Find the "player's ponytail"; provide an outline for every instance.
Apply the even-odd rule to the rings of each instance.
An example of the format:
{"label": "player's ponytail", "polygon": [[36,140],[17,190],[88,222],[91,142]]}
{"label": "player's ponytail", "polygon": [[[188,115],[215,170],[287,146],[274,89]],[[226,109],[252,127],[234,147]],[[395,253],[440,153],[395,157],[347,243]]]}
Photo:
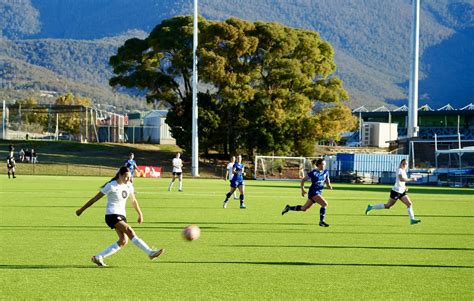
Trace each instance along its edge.
{"label": "player's ponytail", "polygon": [[130,172],[129,168],[125,166],[122,166],[118,171],[116,175],[111,179],[103,185],[100,187],[102,188],[104,187],[109,183],[113,181],[118,179],[120,175],[124,175],[125,173]]}

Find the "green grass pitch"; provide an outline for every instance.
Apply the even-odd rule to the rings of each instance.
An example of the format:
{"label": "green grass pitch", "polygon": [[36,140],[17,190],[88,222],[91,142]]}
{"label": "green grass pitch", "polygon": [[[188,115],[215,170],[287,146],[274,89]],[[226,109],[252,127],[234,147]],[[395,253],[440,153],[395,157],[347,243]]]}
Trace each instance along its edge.
{"label": "green grass pitch", "polygon": [[[78,218],[74,212],[96,193],[107,177],[18,176],[14,181],[4,176],[0,179],[0,278],[0,299],[186,299],[232,299],[237,300],[262,299],[439,299],[473,300],[474,296],[474,190],[433,187],[411,187],[409,194],[413,202],[416,216],[422,220],[421,224],[411,226],[403,203],[397,203],[392,209],[374,211],[368,216],[363,215],[367,204],[386,201],[391,186],[371,186],[335,184],[333,191],[325,190],[324,195],[329,203],[326,221],[332,226],[325,228],[318,227],[319,205],[306,212],[290,212],[282,217],[280,213],[285,204],[303,204],[305,199],[300,197],[299,183],[293,182],[246,181],[246,201],[248,209],[238,209],[238,201],[231,200],[226,210],[221,207],[229,183],[222,180],[184,179],[183,192],[177,192],[177,181],[172,192],[166,192],[169,179],[137,179],[135,184],[138,199],[144,214],[144,224],[136,224],[136,212],[129,205],[127,210],[129,222],[140,237],[153,246],[166,248],[166,254],[153,262],[131,243],[115,255],[106,258],[107,268],[99,268],[90,262],[90,257],[117,240],[115,231],[108,229],[104,222],[105,197]],[[183,241],[181,231],[187,224],[198,224],[202,231],[201,239],[193,242]]]}

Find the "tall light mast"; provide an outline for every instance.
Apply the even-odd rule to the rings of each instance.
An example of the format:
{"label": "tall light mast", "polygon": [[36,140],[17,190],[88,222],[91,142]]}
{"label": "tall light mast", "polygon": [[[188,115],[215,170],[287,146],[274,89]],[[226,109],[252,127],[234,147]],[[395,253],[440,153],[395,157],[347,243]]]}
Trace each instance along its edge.
{"label": "tall light mast", "polygon": [[419,30],[420,4],[420,0],[413,0],[412,30],[411,37],[411,60],[410,71],[409,94],[408,116],[408,120],[407,137],[410,138],[418,137],[418,81],[419,59]]}
{"label": "tall light mast", "polygon": [[194,8],[193,31],[193,69],[192,92],[192,176],[199,176],[199,154],[198,131],[198,117],[197,94],[198,75],[197,72],[197,57],[198,35],[198,0],[194,0]]}

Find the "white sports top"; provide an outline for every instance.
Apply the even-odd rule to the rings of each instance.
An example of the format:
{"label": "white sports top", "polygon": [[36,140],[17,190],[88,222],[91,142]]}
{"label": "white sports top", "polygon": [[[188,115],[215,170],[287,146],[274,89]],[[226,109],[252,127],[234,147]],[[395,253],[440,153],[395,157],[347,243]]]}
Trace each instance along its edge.
{"label": "white sports top", "polygon": [[107,196],[106,215],[112,214],[116,214],[126,216],[126,211],[125,209],[126,205],[126,201],[131,194],[134,193],[134,186],[130,183],[122,184],[118,184],[116,180],[115,180],[106,184],[101,190],[102,193]]}
{"label": "white sports top", "polygon": [[227,167],[228,173],[228,180],[232,180],[234,174],[233,173],[233,169],[234,163],[230,162],[229,164],[228,162],[226,169]]}
{"label": "white sports top", "polygon": [[182,160],[179,158],[174,158],[172,161],[173,168],[173,172],[182,172]]}
{"label": "white sports top", "polygon": [[394,187],[391,189],[399,193],[401,193],[405,192],[406,188],[405,182],[400,181],[399,177],[400,175],[404,178],[408,178],[405,170],[401,168],[399,168],[396,178],[396,181]]}

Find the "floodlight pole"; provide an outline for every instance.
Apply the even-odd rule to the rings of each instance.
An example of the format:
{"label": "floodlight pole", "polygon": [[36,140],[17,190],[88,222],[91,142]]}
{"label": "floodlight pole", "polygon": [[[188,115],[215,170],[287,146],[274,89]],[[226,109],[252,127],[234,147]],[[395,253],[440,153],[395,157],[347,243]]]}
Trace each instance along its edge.
{"label": "floodlight pole", "polygon": [[192,92],[192,176],[199,176],[199,165],[198,158],[199,154],[198,135],[198,117],[197,94],[198,75],[197,72],[197,59],[198,33],[198,0],[194,0],[194,7],[193,30],[193,69]]}
{"label": "floodlight pole", "polygon": [[6,129],[5,131],[6,123],[6,105],[5,100],[3,100],[3,104],[2,119],[2,139],[4,140],[6,139],[5,134],[6,136]]}
{"label": "floodlight pole", "polygon": [[419,32],[420,0],[413,0],[413,16],[412,23],[411,46],[411,62],[410,71],[409,94],[409,108],[408,121],[407,138],[413,138],[418,136],[418,81],[419,57]]}

